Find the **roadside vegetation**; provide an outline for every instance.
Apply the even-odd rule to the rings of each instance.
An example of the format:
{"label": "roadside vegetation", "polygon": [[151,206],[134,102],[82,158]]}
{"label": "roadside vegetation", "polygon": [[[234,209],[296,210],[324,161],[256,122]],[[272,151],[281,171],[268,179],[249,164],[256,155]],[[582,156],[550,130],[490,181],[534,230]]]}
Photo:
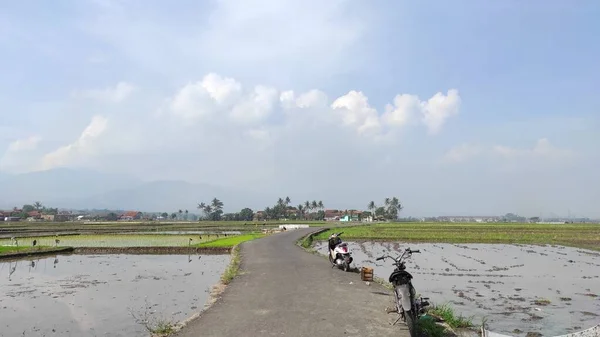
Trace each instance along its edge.
{"label": "roadside vegetation", "polygon": [[240,251],[239,246],[235,246],[232,251],[232,258],[230,263],[224,272],[221,277],[221,281],[224,285],[228,285],[238,274],[240,268],[241,260]]}
{"label": "roadside vegetation", "polygon": [[563,224],[557,225],[526,223],[419,223],[394,223],[372,224],[363,226],[338,228],[324,232],[316,236],[314,240],[326,240],[333,231],[343,231],[345,240],[395,241],[416,242],[469,243],[553,244],[600,250],[600,224]]}
{"label": "roadside vegetation", "polygon": [[472,317],[465,317],[459,314],[455,313],[454,309],[448,304],[443,304],[441,305],[432,305],[428,308],[427,313],[433,316],[437,317],[441,319],[452,328],[455,329],[468,328],[473,327]]}

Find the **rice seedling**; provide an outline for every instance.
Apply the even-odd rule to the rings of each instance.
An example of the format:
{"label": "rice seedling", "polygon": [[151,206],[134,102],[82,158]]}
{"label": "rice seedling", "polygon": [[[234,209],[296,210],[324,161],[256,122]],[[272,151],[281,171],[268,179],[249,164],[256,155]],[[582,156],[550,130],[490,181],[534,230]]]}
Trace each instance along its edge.
{"label": "rice seedling", "polygon": [[338,228],[316,235],[315,240],[325,240],[333,232],[343,231],[346,240],[396,241],[415,242],[475,243],[509,243],[532,244],[550,244],[570,246],[600,250],[600,225],[594,224],[569,224],[553,225],[541,224],[487,223],[384,223],[353,227]]}

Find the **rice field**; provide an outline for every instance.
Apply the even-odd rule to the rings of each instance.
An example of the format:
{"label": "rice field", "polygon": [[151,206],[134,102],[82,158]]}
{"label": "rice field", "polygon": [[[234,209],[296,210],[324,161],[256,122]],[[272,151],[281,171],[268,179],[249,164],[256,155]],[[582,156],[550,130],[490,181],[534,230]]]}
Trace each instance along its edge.
{"label": "rice field", "polygon": [[[192,245],[204,242],[216,240],[223,237],[223,235],[166,235],[144,234],[135,235],[131,234],[109,234],[105,235],[79,235],[57,236],[44,236],[23,238],[17,239],[19,247],[32,247],[35,239],[37,245],[41,246],[60,247],[175,247]],[[11,239],[0,239],[0,246],[6,246],[11,245]],[[60,240],[57,244],[55,240]]]}
{"label": "rice field", "polygon": [[315,240],[326,240],[329,235],[334,232],[343,232],[342,237],[348,240],[404,241],[405,242],[434,242],[457,243],[508,243],[531,244],[552,244],[600,250],[600,224],[566,224],[554,225],[542,224],[488,223],[386,223],[352,227],[348,227],[332,229],[316,236]]}
{"label": "rice field", "polygon": [[224,238],[217,239],[213,241],[204,242],[196,245],[197,247],[224,248],[229,248],[239,244],[243,242],[261,238],[266,236],[266,234],[258,233],[253,234],[248,234],[240,235]]}

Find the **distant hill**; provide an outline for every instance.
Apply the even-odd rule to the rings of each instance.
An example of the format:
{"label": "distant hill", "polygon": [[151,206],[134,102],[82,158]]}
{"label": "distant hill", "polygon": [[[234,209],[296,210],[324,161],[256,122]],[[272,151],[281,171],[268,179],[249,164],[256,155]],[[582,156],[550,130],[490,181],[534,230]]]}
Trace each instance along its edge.
{"label": "distant hill", "polygon": [[[96,195],[80,201],[81,205],[95,205],[93,207],[114,209],[119,208],[132,209],[144,211],[166,211],[168,212],[180,209],[187,209],[191,211],[197,212],[196,207],[199,202],[210,202],[215,196],[225,203],[225,209],[229,211],[238,211],[244,207],[251,206],[247,203],[252,200],[252,196],[247,193],[217,186],[205,184],[195,184],[182,181],[156,181],[142,184],[131,188],[119,189]],[[260,204],[253,207],[260,207]]]}
{"label": "distant hill", "polygon": [[224,211],[237,211],[244,207],[257,208],[261,209],[274,201],[257,193],[206,184],[196,184],[183,181],[164,181],[144,182],[134,177],[128,175],[103,173],[91,170],[62,168],[16,175],[0,174],[0,209],[6,209],[39,201],[45,205],[51,207],[85,209],[127,209],[144,211],[171,212],[180,209],[186,209],[197,212],[196,207],[198,202],[208,202],[215,196],[225,203]]}

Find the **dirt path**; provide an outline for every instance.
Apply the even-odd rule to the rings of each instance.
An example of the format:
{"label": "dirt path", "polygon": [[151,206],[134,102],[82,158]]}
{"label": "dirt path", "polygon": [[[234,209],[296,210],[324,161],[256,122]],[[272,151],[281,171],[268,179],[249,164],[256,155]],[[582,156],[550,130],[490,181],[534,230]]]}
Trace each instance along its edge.
{"label": "dirt path", "polygon": [[241,244],[243,274],[237,277],[227,288],[219,301],[175,335],[179,337],[214,336],[288,336],[367,336],[380,337],[393,336],[398,337],[409,336],[406,327],[400,323],[395,326],[389,324],[395,320],[395,314],[385,314],[385,308],[391,304],[391,292],[378,284],[371,283],[368,287],[356,273],[348,273],[332,268],[325,258],[304,252],[301,248],[295,245],[296,240],[314,230],[314,228],[289,231]]}

